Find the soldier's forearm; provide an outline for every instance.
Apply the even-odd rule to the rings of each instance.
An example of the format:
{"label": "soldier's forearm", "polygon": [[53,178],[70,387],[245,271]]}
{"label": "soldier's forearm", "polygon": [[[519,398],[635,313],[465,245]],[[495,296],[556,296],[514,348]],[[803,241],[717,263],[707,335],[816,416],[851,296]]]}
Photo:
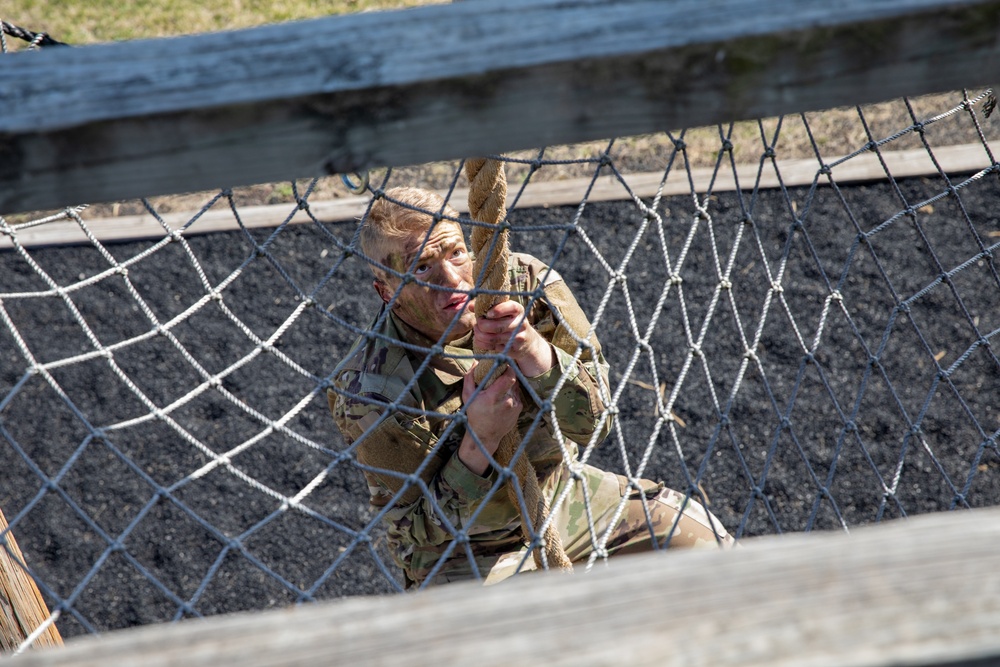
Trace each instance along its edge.
{"label": "soldier's forearm", "polygon": [[531,378],[537,377],[550,370],[557,364],[557,357],[555,349],[549,342],[539,335],[537,338],[537,345],[534,346],[529,353],[515,359],[518,367],[525,376]]}
{"label": "soldier's forearm", "polygon": [[475,441],[471,434],[466,433],[456,453],[462,463],[472,472],[481,476],[487,471],[490,465],[490,458]]}

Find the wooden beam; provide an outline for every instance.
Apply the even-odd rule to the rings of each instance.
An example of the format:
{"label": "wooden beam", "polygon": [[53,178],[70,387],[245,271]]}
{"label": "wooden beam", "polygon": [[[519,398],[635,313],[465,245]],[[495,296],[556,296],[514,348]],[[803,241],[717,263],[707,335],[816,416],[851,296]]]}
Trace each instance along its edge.
{"label": "wooden beam", "polygon": [[[725,168],[716,175],[713,168],[695,168],[690,171],[695,193],[706,193],[711,183],[713,192],[734,191],[738,185],[747,191],[755,186],[763,189],[779,187],[779,179],[787,187],[809,186],[817,179],[822,186],[828,177],[819,174],[820,164],[816,159],[779,160],[776,166],[753,164],[738,165],[735,173]],[[614,177],[605,176],[591,186],[592,178],[529,182],[520,195],[513,187],[509,192],[507,205],[522,208],[577,205],[590,188],[589,202],[627,199],[628,192]],[[160,238],[168,234],[161,223],[148,214],[84,220],[92,237],[102,242]],[[77,222],[65,220],[36,225],[26,224],[16,230],[17,242],[24,247],[89,243],[89,238]],[[950,175],[978,172],[993,165],[981,143],[937,148],[933,153],[941,170]],[[623,178],[633,193],[648,199],[661,191],[663,196],[684,195],[692,192],[686,171],[679,169],[671,172],[661,190],[662,172],[624,174]],[[882,152],[882,158],[894,178],[935,175],[939,172],[924,149]],[[830,174],[838,184],[882,180],[886,178],[885,170],[875,153],[865,153],[833,167]],[[310,211],[319,221],[338,222],[359,219],[366,211],[370,196],[325,200],[310,200]],[[275,227],[289,217],[294,204],[240,207],[240,219],[247,228]],[[183,232],[185,236],[238,229],[238,224],[230,210],[213,210],[202,212],[195,224]],[[179,230],[198,214],[197,210],[162,214],[161,218],[170,230]],[[457,188],[451,194],[450,204],[461,213],[467,212],[467,189]],[[309,223],[311,219],[304,211],[296,211],[289,224]],[[13,248],[13,237],[0,235],[0,250]],[[828,158],[827,164],[838,162],[840,158]]]}
{"label": "wooden beam", "polygon": [[614,559],[590,572],[529,574],[485,590],[474,583],[450,585],[410,595],[349,599],[271,612],[244,614],[142,628],[69,641],[64,649],[38,652],[23,657],[21,667],[164,665],[199,667],[301,665],[322,663],[433,666],[445,664],[489,666],[600,664],[733,667],[806,665],[846,667],[904,665],[965,666],[1000,662],[1000,568],[996,567],[996,546],[1000,541],[1000,508],[918,516],[857,530],[853,533],[800,534],[750,539],[736,550],[648,554]]}
{"label": "wooden beam", "polygon": [[63,642],[57,627],[50,620],[50,613],[34,581],[23,568],[24,558],[12,533],[8,532],[8,525],[5,517],[0,510],[0,656],[15,651],[37,630],[44,627],[32,644],[35,647],[61,646]]}
{"label": "wooden beam", "polygon": [[[150,214],[88,219],[83,215],[87,229],[94,238],[102,242],[113,242],[161,238],[168,234],[161,223]],[[60,220],[33,226],[27,223],[15,233],[19,244],[25,247],[86,244],[91,242],[87,234],[75,220]],[[204,211],[184,211],[161,214],[160,219],[172,230],[180,230],[198,214],[198,220],[183,232],[184,236],[236,230],[240,227],[229,208]],[[239,208],[240,220],[249,229],[277,227],[294,211],[290,224],[311,223],[311,218],[292,203],[271,205],[243,206]],[[310,212],[320,220],[331,222],[359,219],[365,212],[371,197],[365,196],[326,200],[310,201]],[[0,235],[0,250],[7,250],[13,247],[12,236]]]}
{"label": "wooden beam", "polygon": [[359,14],[217,34],[8,54],[0,58],[0,208],[5,213],[339,173],[380,165],[395,166],[862,103],[988,84],[1000,79],[1000,0],[797,0],[791,12],[787,0],[507,0],[502,3],[473,1],[388,12]]}

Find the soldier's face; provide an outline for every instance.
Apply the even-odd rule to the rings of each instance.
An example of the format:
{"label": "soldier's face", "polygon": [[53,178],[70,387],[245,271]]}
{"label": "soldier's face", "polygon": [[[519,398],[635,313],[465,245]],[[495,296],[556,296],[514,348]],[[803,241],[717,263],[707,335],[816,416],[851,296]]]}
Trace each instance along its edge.
{"label": "soldier's face", "polygon": [[398,289],[399,293],[393,306],[393,312],[405,322],[433,340],[440,340],[447,330],[446,343],[467,334],[475,324],[474,301],[467,296],[473,285],[473,262],[468,252],[460,225],[449,221],[441,221],[430,233],[425,245],[426,232],[416,233],[395,243],[383,263],[401,273],[411,269],[415,278],[426,284],[410,283],[400,286],[401,281],[390,275],[388,282],[376,281],[375,286],[384,302],[388,302]]}

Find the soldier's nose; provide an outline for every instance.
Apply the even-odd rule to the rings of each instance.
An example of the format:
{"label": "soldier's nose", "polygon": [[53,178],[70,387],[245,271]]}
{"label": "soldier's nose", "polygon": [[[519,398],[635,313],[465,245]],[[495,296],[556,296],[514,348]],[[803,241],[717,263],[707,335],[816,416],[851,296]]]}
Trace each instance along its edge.
{"label": "soldier's nose", "polygon": [[462,286],[462,277],[457,268],[446,264],[444,267],[442,274],[442,285],[449,287],[458,288]]}

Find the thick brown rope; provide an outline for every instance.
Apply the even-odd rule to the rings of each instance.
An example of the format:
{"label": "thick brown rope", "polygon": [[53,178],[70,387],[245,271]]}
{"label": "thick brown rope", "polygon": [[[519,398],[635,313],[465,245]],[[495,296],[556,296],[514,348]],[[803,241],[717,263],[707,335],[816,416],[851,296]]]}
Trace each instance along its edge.
{"label": "thick brown rope", "polygon": [[[465,169],[470,185],[468,200],[470,213],[474,220],[495,226],[491,228],[478,226],[473,228],[471,239],[472,249],[475,255],[474,276],[483,276],[480,287],[486,290],[506,292],[510,288],[508,269],[509,257],[508,230],[495,227],[505,218],[507,185],[503,164],[499,159],[471,158],[466,161]],[[526,508],[532,513],[531,522],[536,529],[544,524],[549,515],[549,505],[539,486],[536,473],[526,454],[522,453],[512,466],[517,479],[508,479],[507,491],[512,503],[518,507],[518,484],[522,490]],[[563,547],[559,533],[554,524],[549,523],[544,534],[544,557],[548,564],[566,570],[572,570],[572,564]],[[508,467],[521,439],[519,431],[516,427],[504,436],[495,454],[496,462]],[[480,318],[497,303],[507,300],[507,295],[478,295],[475,302],[475,317]],[[477,385],[483,382],[491,364],[483,362],[476,367],[474,377]],[[543,568],[543,557],[540,548],[533,551],[534,559],[539,568]],[[526,539],[531,539],[527,519],[521,515],[522,531]],[[488,352],[474,347],[476,355]]]}

